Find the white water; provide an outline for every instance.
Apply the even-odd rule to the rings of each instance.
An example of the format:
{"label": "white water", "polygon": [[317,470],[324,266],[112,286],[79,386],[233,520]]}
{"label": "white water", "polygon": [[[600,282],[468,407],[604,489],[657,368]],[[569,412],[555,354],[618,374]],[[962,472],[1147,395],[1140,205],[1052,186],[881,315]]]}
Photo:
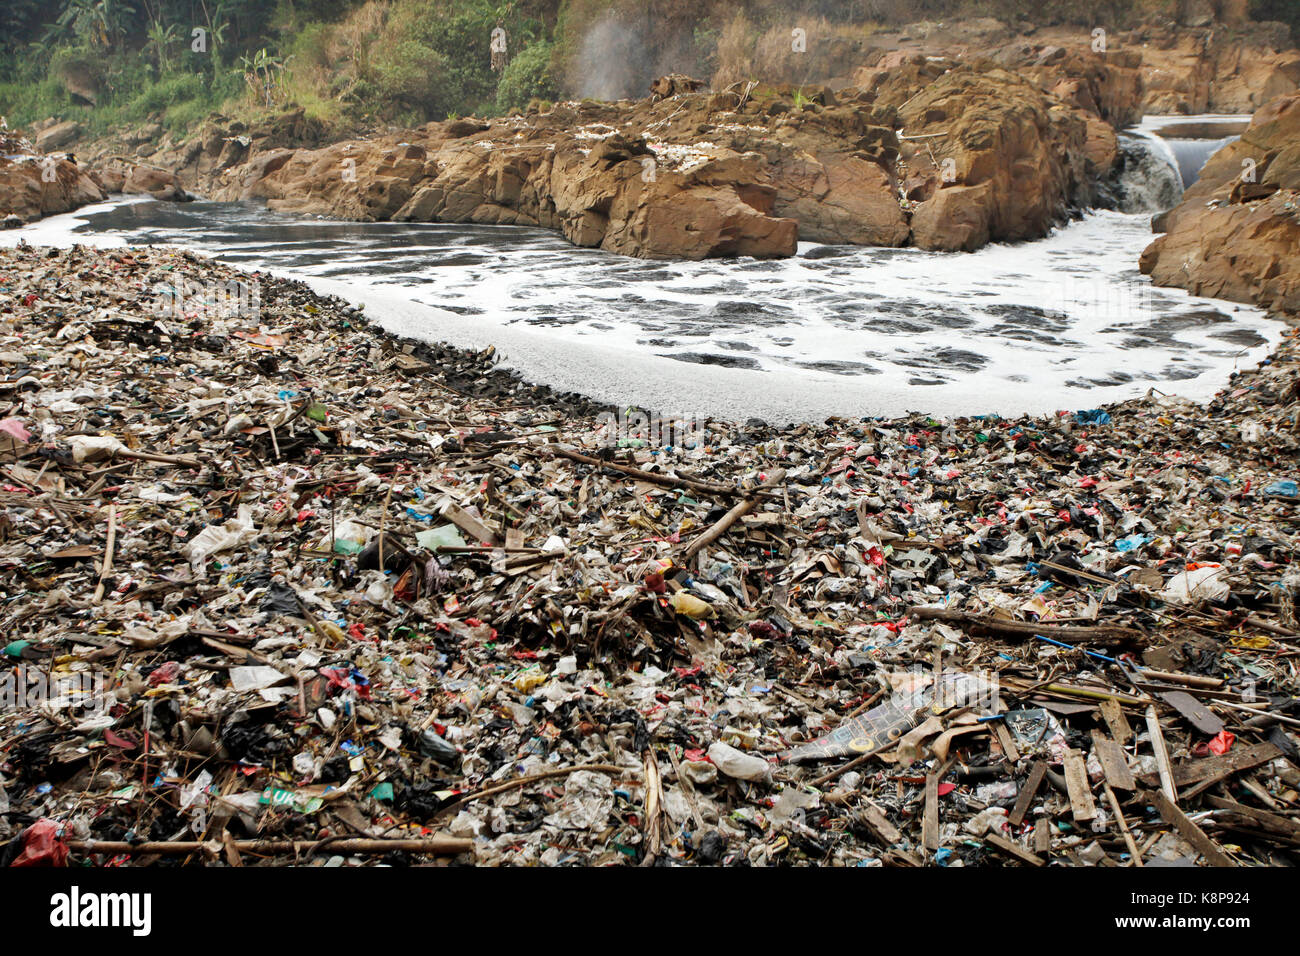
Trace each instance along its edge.
{"label": "white water", "polygon": [[[1230,114],[1204,114],[1189,116],[1144,116],[1139,126],[1130,132],[1150,140],[1166,153],[1179,175],[1181,186],[1185,190],[1195,183],[1206,161],[1221,148],[1236,139],[1249,123],[1250,117]],[[1211,130],[1215,135],[1187,135],[1187,133],[1202,134]]]}
{"label": "white water", "polygon": [[53,218],[0,236],[0,243],[104,244],[163,242],[218,256],[244,269],[264,268],[367,306],[367,312],[395,333],[471,347],[497,346],[505,361],[528,379],[616,403],[735,419],[816,420],[832,415],[1035,413],[1090,407],[1143,394],[1151,387],[1204,401],[1225,383],[1230,369],[1252,365],[1279,339],[1281,327],[1253,308],[1191,297],[1180,290],[1155,288],[1135,269],[1139,253],[1152,238],[1146,216],[1099,212],[1033,243],[989,246],[973,255],[802,244],[795,259],[651,263],[578,248],[547,232],[506,227],[344,222],[277,216],[247,205],[116,202]]}

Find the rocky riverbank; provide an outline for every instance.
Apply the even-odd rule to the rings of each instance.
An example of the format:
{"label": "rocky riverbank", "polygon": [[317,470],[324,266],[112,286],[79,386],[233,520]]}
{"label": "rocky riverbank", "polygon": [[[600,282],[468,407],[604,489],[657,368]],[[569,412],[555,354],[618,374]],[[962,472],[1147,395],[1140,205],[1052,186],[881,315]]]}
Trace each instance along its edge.
{"label": "rocky riverbank", "polygon": [[662,422],[551,394],[493,369],[491,356],[392,340],[348,306],[297,284],[169,250],[0,249],[0,625],[12,693],[0,719],[0,854],[6,863],[185,861],[248,866],[266,859],[333,865],[455,857],[481,863],[970,864],[1294,863],[1294,821],[1279,810],[1296,802],[1297,472],[1300,360],[1292,334],[1265,364],[1237,375],[1208,407],[1165,396],[1041,418],[839,419],[777,430],[760,423]]}
{"label": "rocky riverbank", "polygon": [[[556,229],[576,244],[649,259],[790,255],[801,240],[970,251],[990,242],[1037,239],[1081,209],[1109,202],[1106,184],[1119,158],[1116,132],[1147,112],[1252,111],[1300,86],[1300,60],[1280,24],[1247,24],[1231,23],[1142,29],[1096,37],[1060,28],[1008,27],[991,20],[916,25],[849,43],[839,34],[809,36],[807,51],[751,64],[751,79],[707,84],[677,75],[658,79],[642,100],[537,104],[523,115],[491,120],[462,119],[331,142],[329,132],[298,109],[251,125],[217,116],[178,139],[153,123],[87,145],[73,123],[46,122],[17,158],[0,159],[0,214],[15,224],[92,201],[101,193],[146,193],[162,198],[265,199],[272,208],[348,219],[531,225]],[[65,165],[47,184],[37,174],[44,154]],[[83,153],[80,167],[53,151],[77,144]]]}
{"label": "rocky riverbank", "polygon": [[1252,303],[1294,314],[1300,312],[1300,92],[1276,98],[1257,112],[1242,136],[1213,155],[1179,206],[1154,220],[1155,228],[1164,233],[1143,252],[1139,267],[1158,284],[1184,287],[1195,294]]}
{"label": "rocky riverbank", "polygon": [[[1072,212],[1095,201],[1095,188],[1116,160],[1115,136],[1093,99],[1074,95],[1069,103],[1046,88],[1059,78],[1025,79],[989,60],[970,62],[917,58],[875,73],[864,87],[817,88],[740,83],[709,93],[684,77],[662,78],[654,94],[641,101],[565,103],[496,121],[458,120],[315,149],[270,146],[275,131],[260,139],[217,124],[205,128],[180,150],[159,160],[193,190],[218,199],[265,199],[273,209],[352,219],[532,225],[558,229],[574,244],[652,258],[791,255],[798,240],[941,249],[974,249],[990,241],[1039,238]],[[1107,85],[1114,70],[1102,60],[1085,66],[1076,54],[1058,75],[1090,69]],[[1123,115],[1133,116],[1137,86],[1132,83]]]}

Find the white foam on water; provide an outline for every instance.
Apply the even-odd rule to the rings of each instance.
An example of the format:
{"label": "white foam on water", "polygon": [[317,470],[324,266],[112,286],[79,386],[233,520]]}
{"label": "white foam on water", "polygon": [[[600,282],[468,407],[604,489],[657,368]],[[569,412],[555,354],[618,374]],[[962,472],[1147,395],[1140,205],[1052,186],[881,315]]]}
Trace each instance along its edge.
{"label": "white foam on water", "polygon": [[[474,348],[496,345],[504,363],[530,380],[609,402],[735,419],[754,417],[780,422],[848,415],[1039,413],[1092,406],[1142,395],[1151,387],[1201,401],[1214,395],[1233,368],[1250,366],[1279,342],[1283,327],[1253,307],[1192,297],[1181,290],[1156,288],[1136,270],[1137,257],[1152,237],[1146,217],[1099,211],[1031,243],[992,245],[971,254],[801,244],[797,258],[649,262],[573,247],[554,234],[502,227],[337,222],[234,207],[134,209],[135,226],[116,228],[94,224],[98,213],[121,211],[121,202],[90,207],[0,235],[0,243],[119,245],[152,240],[218,255],[237,266],[305,280],[315,289],[366,305],[368,314],[393,333]],[[158,229],[142,227],[156,213]]]}

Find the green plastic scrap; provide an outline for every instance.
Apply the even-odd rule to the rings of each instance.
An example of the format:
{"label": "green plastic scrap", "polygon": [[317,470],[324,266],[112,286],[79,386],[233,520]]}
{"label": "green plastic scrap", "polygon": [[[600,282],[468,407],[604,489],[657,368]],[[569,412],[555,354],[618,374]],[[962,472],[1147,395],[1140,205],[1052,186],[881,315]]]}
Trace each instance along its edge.
{"label": "green plastic scrap", "polygon": [[426,550],[435,551],[441,548],[460,547],[460,548],[469,547],[454,524],[448,524],[416,533],[415,537],[418,545]]}

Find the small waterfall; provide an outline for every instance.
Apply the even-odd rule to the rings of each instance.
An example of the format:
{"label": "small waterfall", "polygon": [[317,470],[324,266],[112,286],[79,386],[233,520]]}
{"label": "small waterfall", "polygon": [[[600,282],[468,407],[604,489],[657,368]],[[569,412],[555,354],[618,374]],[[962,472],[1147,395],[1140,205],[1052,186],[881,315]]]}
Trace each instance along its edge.
{"label": "small waterfall", "polygon": [[1116,208],[1125,213],[1159,213],[1173,208],[1181,199],[1185,187],[1178,158],[1168,142],[1145,130],[1122,131],[1118,136],[1121,158],[1112,183],[1112,191]]}
{"label": "small waterfall", "polygon": [[1209,158],[1219,149],[1239,137],[1227,136],[1219,139],[1190,139],[1170,138],[1165,140],[1175,159],[1185,190],[1198,180],[1200,172]]}
{"label": "small waterfall", "polygon": [[1249,116],[1207,115],[1178,117],[1146,116],[1139,126],[1119,132],[1121,159],[1117,169],[1103,189],[1112,207],[1128,213],[1159,213],[1171,209],[1180,201],[1185,190],[1196,182],[1206,162],[1219,149],[1238,138],[1249,122]]}

